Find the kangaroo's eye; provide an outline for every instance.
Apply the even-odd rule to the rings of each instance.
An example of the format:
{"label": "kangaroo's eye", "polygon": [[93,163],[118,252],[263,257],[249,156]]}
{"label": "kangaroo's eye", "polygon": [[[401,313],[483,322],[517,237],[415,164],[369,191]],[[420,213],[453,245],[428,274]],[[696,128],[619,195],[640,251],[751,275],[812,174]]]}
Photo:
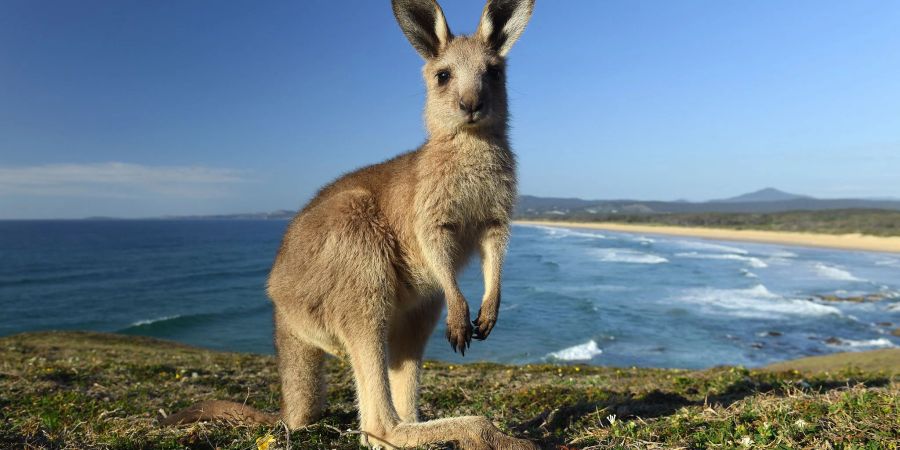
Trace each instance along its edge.
{"label": "kangaroo's eye", "polygon": [[494,80],[499,80],[502,78],[503,72],[501,68],[496,66],[492,66],[488,68],[486,72],[489,77]]}
{"label": "kangaroo's eye", "polygon": [[447,83],[450,79],[451,78],[451,74],[449,70],[440,70],[436,75],[437,80],[439,85],[443,85]]}

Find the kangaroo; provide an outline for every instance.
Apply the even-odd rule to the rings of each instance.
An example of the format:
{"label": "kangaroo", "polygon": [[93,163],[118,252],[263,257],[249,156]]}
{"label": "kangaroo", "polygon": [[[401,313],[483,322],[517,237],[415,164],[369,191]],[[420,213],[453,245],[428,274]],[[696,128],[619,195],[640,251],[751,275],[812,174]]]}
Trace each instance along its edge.
{"label": "kangaroo", "polygon": [[[459,417],[419,422],[416,404],[423,351],[447,301],[447,337],[453,350],[464,354],[473,339],[487,339],[498,318],[502,264],[509,235],[510,216],[516,196],[515,160],[508,141],[508,111],[505,81],[505,57],[531,17],[535,0],[488,0],[473,36],[453,36],[441,8],[434,0],[392,0],[393,13],[406,37],[425,61],[423,73],[427,90],[425,113],[428,140],[416,150],[342,176],[324,188],[296,215],[286,232],[268,279],[268,293],[274,305],[275,340],[282,396],[280,417],[290,429],[300,428],[317,420],[325,408],[324,354],[346,355],[351,365],[357,392],[363,445],[393,449],[454,440],[467,449],[533,449],[533,443],[504,435],[485,417]],[[257,422],[274,422],[276,417],[233,402],[205,402],[168,417],[166,424],[220,418]],[[471,321],[468,304],[457,284],[457,274],[476,250],[481,254],[485,291],[476,320]]]}

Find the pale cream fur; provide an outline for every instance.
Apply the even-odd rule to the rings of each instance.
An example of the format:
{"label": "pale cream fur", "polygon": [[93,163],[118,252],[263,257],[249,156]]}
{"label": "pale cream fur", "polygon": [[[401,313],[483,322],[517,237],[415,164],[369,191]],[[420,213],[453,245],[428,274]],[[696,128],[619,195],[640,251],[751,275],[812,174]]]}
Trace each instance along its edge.
{"label": "pale cream fur", "polygon": [[[531,449],[534,444],[504,435],[485,417],[459,417],[419,422],[417,411],[418,384],[424,348],[447,302],[447,337],[454,349],[465,353],[473,336],[484,340],[496,324],[500,300],[501,268],[509,234],[510,216],[516,196],[515,162],[507,137],[507,102],[503,56],[522,31],[533,9],[533,0],[489,1],[477,33],[470,37],[454,37],[444,21],[443,13],[433,0],[393,0],[394,12],[405,34],[425,59],[423,72],[427,88],[425,118],[429,139],[419,149],[345,175],[322,189],[289,225],[268,280],[268,293],[273,302],[282,402],[281,417],[291,429],[316,421],[325,407],[325,382],[322,369],[325,353],[346,355],[352,367],[357,390],[363,444],[388,448],[407,447],[454,440],[467,449]],[[457,282],[457,274],[475,252],[481,255],[485,287],[479,314],[474,322]],[[182,413],[175,422],[197,419],[198,414]],[[199,409],[208,419],[212,405],[201,404]],[[492,16],[507,18],[505,23],[492,23]],[[491,29],[506,30],[503,36],[491,35]]]}

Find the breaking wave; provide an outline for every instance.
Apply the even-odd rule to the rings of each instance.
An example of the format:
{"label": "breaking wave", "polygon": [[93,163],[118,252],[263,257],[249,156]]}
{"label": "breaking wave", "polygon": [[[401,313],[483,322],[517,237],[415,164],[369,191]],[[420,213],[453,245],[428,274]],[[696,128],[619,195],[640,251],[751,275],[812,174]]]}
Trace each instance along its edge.
{"label": "breaking wave", "polygon": [[813,267],[818,275],[831,280],[848,281],[866,281],[866,280],[856,277],[848,271],[837,267],[831,266],[821,263],[816,263]]}
{"label": "breaking wave", "polygon": [[270,304],[261,302],[258,306],[250,307],[234,308],[216,312],[189,314],[179,314],[135,321],[128,326],[117,330],[116,333],[158,336],[165,336],[169,333],[201,326],[207,326],[211,323],[236,318],[242,318],[271,310]]}
{"label": "breaking wave", "polygon": [[638,264],[658,264],[670,262],[667,259],[658,255],[628,249],[610,248],[591,249],[591,254],[596,255],[602,262],[612,262]]}
{"label": "breaking wave", "polygon": [[730,253],[728,254],[712,254],[693,252],[687,252],[685,253],[677,253],[676,257],[699,259],[730,260],[745,262],[754,268],[764,268],[768,267],[768,264],[759,258]]}
{"label": "breaking wave", "polygon": [[586,231],[581,231],[568,228],[555,227],[539,225],[523,225],[542,230],[551,237],[557,238],[576,237],[595,239],[608,239],[605,235],[599,233]]}
{"label": "breaking wave", "polygon": [[833,347],[844,347],[863,350],[864,349],[887,348],[894,348],[898,346],[886,338],[878,338],[880,339],[862,340],[840,339],[836,339],[832,342],[828,342],[827,345]]}
{"label": "breaking wave", "polygon": [[796,253],[784,250],[777,250],[767,254],[770,258],[785,259],[797,258],[798,256]]}
{"label": "breaking wave", "polygon": [[149,325],[160,322],[168,321],[176,319],[183,317],[183,315],[178,315],[164,316],[159,318],[149,319],[136,321],[131,324],[129,328],[137,327],[141,327]]}
{"label": "breaking wave", "polygon": [[560,350],[556,352],[549,353],[546,358],[549,358],[566,361],[583,361],[590,360],[603,353],[594,340],[591,340],[585,343]]}
{"label": "breaking wave", "polygon": [[733,254],[745,255],[749,253],[747,250],[741,248],[719,244],[717,244],[706,242],[681,240],[675,242],[679,247],[696,250],[712,251]]}
{"label": "breaking wave", "polygon": [[883,259],[875,262],[875,264],[879,266],[900,267],[900,260],[890,258],[892,259]]}
{"label": "breaking wave", "polygon": [[744,289],[721,289],[709,288],[691,289],[685,292],[678,300],[687,303],[695,304],[707,309],[709,312],[742,318],[769,319],[790,316],[809,316],[842,315],[839,309],[835,307],[816,303],[808,300],[784,298],[769,291],[765,286],[760,284],[752,288]]}

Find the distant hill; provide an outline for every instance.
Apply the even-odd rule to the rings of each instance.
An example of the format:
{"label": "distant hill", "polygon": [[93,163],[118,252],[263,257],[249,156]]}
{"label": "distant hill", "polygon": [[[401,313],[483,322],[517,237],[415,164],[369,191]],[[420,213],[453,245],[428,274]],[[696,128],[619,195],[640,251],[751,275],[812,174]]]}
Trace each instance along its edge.
{"label": "distant hill", "polygon": [[291,219],[296,213],[296,211],[290,210],[278,210],[271,212],[247,213],[208,215],[174,216],[169,216],[163,217],[160,219],[173,220],[282,220]]}
{"label": "distant hill", "polygon": [[710,201],[714,203],[733,203],[756,202],[773,202],[806,199],[812,199],[812,197],[808,196],[789,193],[770,187],[753,192],[726,199]]}
{"label": "distant hill", "polygon": [[[881,210],[900,211],[900,199],[820,199],[803,195],[789,193],[773,188],[766,188],[761,190],[725,199],[700,202],[694,202],[683,200],[665,201],[632,200],[626,199],[588,200],[577,198],[558,198],[521,195],[514,210],[515,218],[559,218],[595,220],[601,218],[613,219],[617,216],[635,216],[669,214],[714,213],[776,213],[794,211],[853,210]],[[169,216],[160,219],[178,220],[289,220],[297,213],[293,210],[280,210],[271,212],[209,215]],[[101,218],[109,221],[114,218]]]}
{"label": "distant hill", "polygon": [[900,200],[886,199],[882,200],[864,199],[819,199],[809,196],[787,193],[770,187],[759,191],[725,199],[702,202],[674,201],[654,201],[621,199],[603,200],[587,200],[576,198],[552,198],[521,195],[514,214],[519,218],[559,217],[581,218],[585,219],[623,215],[679,214],[688,213],[773,213],[793,211],[810,211],[859,209],[872,210],[900,210]]}

